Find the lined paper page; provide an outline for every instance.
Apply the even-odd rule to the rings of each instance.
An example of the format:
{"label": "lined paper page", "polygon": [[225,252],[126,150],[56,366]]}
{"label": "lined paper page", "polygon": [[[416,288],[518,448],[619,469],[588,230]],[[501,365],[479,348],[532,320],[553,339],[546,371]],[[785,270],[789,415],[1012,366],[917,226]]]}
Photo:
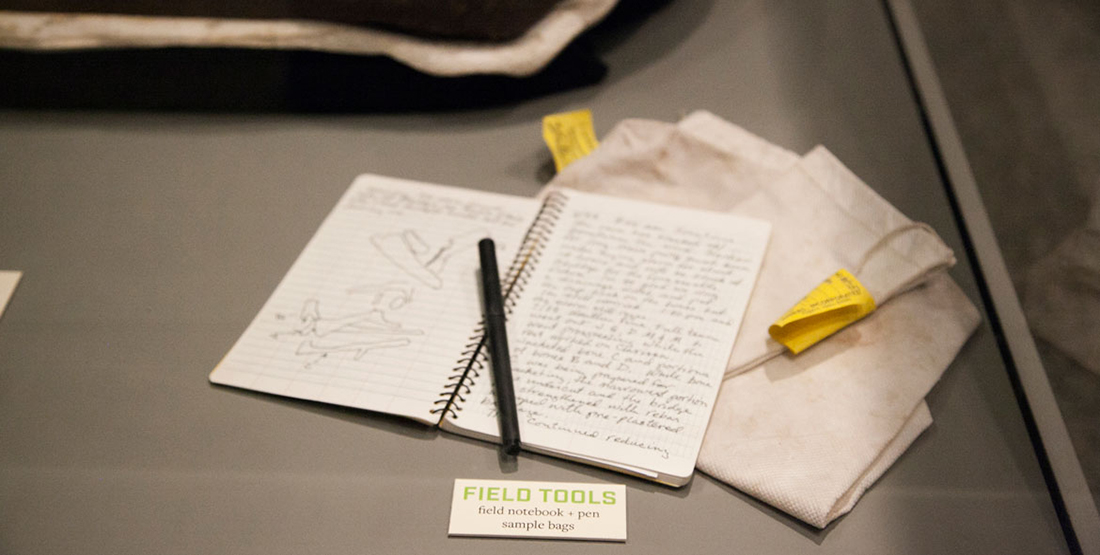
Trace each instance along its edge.
{"label": "lined paper page", "polygon": [[439,418],[431,413],[465,345],[481,317],[476,241],[493,236],[503,260],[510,260],[539,207],[537,200],[418,183],[370,175],[359,177],[340,200],[246,331],[210,376],[212,382],[286,396],[384,412],[435,423]]}
{"label": "lined paper page", "polygon": [[[607,466],[629,466],[657,472],[669,483],[683,483],[691,474],[731,350],[763,257],[770,229],[769,223],[724,215],[596,196],[569,191],[567,204],[508,324],[523,443],[529,448],[582,458]],[[484,435],[496,435],[495,405],[489,380],[481,380],[457,419],[448,423]]]}

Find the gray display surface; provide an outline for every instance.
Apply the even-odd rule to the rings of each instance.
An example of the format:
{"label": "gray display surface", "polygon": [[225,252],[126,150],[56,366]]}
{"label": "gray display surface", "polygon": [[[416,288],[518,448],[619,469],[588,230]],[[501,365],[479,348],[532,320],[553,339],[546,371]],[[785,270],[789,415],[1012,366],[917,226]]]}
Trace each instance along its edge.
{"label": "gray display surface", "polygon": [[[704,108],[799,153],[821,143],[913,220],[928,222],[960,256],[952,275],[977,305],[977,289],[881,4],[872,1],[831,3],[676,0],[628,35],[604,39],[609,77],[600,85],[509,107],[458,113],[361,116],[292,116],[0,113],[0,269],[22,270],[25,276],[0,322],[0,553],[514,553],[625,551],[633,553],[1059,553],[1068,550],[990,328],[984,322],[928,398],[935,422],[846,516],[820,532],[701,474],[680,490],[527,453],[513,467],[500,465],[495,448],[394,418],[212,386],[206,376],[235,341],[355,175],[364,172],[532,196],[552,171],[540,135],[541,115],[591,107],[601,136],[622,118],[638,117],[670,121]],[[451,488],[455,477],[626,483],[629,539],[624,545],[446,537]]]}

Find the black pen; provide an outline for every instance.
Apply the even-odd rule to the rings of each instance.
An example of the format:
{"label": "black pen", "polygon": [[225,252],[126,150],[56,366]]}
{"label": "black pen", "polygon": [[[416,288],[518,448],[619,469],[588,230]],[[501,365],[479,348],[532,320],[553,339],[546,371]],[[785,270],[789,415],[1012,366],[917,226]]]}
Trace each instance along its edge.
{"label": "black pen", "polygon": [[515,455],[520,451],[520,441],[519,426],[505,324],[505,314],[493,239],[485,238],[478,243],[480,259],[489,357],[491,359],[498,414],[500,422],[500,432],[503,450],[506,454]]}

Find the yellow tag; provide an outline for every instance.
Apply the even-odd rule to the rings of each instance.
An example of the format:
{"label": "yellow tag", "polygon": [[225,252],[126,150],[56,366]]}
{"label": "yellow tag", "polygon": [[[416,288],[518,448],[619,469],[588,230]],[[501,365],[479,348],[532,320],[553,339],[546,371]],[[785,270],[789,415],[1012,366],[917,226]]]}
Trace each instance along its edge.
{"label": "yellow tag", "polygon": [[790,349],[792,353],[797,354],[821,340],[872,312],[875,308],[875,303],[872,297],[857,279],[846,270],[841,269],[813,290],[774,324],[770,326],[768,331],[772,338]]}
{"label": "yellow tag", "polygon": [[591,153],[599,144],[593,127],[591,111],[586,109],[571,112],[548,115],[543,118],[543,138],[552,153],[557,171],[560,171],[574,161]]}

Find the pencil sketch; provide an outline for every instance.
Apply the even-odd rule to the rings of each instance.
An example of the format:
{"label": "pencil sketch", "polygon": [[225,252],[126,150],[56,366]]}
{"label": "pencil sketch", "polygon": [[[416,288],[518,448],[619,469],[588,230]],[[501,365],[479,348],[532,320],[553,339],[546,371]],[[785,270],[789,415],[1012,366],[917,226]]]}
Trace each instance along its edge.
{"label": "pencil sketch", "polygon": [[[305,300],[297,317],[298,324],[289,331],[272,333],[272,339],[299,343],[294,354],[311,358],[306,367],[334,353],[349,353],[353,359],[358,360],[372,350],[401,347],[411,344],[411,337],[423,335],[423,330],[406,327],[399,323],[391,320],[391,313],[400,309],[411,302],[414,290],[409,287],[391,284],[384,287],[376,293],[368,310],[339,316],[329,316],[322,314],[320,300],[313,298]],[[285,315],[277,314],[276,319],[286,319]]]}
{"label": "pencil sketch", "polygon": [[401,281],[390,281],[392,282],[362,284],[349,287],[346,291],[348,295],[372,294],[371,306],[393,311],[398,310],[412,303],[416,288]]}
{"label": "pencil sketch", "polygon": [[416,230],[405,230],[398,233],[378,234],[370,238],[371,243],[391,262],[415,280],[434,289],[440,289],[445,285],[442,276],[447,264],[456,253],[472,248],[480,238],[488,236],[488,230],[478,228],[448,238],[437,245],[428,245]]}

